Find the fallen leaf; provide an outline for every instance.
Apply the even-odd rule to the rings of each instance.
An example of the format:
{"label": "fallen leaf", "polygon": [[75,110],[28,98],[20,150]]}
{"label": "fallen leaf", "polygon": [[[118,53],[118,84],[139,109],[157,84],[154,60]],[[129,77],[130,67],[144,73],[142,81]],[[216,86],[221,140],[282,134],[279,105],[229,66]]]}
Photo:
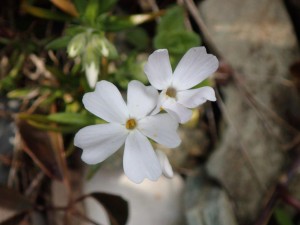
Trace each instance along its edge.
{"label": "fallen leaf", "polygon": [[17,122],[23,145],[23,149],[44,172],[50,177],[58,180],[63,181],[64,176],[63,161],[64,163],[63,148],[62,137],[60,133],[47,131],[44,131],[32,126],[24,120],[21,120]]}

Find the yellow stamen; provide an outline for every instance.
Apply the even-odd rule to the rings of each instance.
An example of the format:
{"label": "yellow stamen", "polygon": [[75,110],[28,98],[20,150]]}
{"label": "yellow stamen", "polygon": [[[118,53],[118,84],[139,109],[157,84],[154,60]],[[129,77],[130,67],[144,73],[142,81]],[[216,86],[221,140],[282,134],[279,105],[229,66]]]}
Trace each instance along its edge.
{"label": "yellow stamen", "polygon": [[166,95],[172,98],[176,98],[176,96],[177,92],[175,88],[171,87],[169,87],[166,92]]}
{"label": "yellow stamen", "polygon": [[130,119],[128,120],[127,120],[126,124],[126,128],[130,130],[133,130],[137,125],[137,123],[135,119]]}

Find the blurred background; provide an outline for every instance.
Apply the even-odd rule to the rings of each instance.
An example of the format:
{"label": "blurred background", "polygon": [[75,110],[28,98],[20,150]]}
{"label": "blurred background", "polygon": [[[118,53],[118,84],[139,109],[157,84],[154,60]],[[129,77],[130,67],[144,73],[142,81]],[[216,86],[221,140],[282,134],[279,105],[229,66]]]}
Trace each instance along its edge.
{"label": "blurred background", "polygon": [[[0,225],[83,225],[87,224],[138,225],[300,225],[300,60],[299,56],[300,20],[300,0],[225,0],[158,0],[2,0],[0,8]],[[129,81],[134,79],[148,84],[142,68],[148,57],[154,50],[162,48],[168,49],[173,70],[188,49],[197,46],[205,46],[208,52],[217,56],[220,62],[218,71],[198,86],[214,86],[218,101],[206,103],[193,112],[193,120],[178,129],[183,142],[177,149],[167,149],[157,145],[153,146],[167,154],[175,173],[172,179],[161,177],[157,182],[145,181],[140,184],[134,184],[124,175],[122,167],[122,150],[101,164],[90,166],[80,161],[81,151],[73,145],[74,134],[82,127],[104,122],[85,110],[81,101],[84,93],[92,91],[97,81],[106,80],[113,82],[120,90],[125,91]]]}

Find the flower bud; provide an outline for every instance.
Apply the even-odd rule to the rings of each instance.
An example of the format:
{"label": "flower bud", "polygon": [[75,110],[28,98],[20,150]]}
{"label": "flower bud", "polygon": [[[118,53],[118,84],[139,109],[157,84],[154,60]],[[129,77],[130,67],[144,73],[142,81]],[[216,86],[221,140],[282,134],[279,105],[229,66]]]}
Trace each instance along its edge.
{"label": "flower bud", "polygon": [[87,80],[90,87],[93,88],[95,87],[98,80],[99,68],[98,64],[94,62],[89,63],[91,64],[85,64],[84,67]]}
{"label": "flower bud", "polygon": [[69,57],[75,57],[81,54],[81,53],[85,47],[86,43],[86,38],[85,33],[82,33],[78,34],[74,37],[71,40],[68,45],[67,50]]}

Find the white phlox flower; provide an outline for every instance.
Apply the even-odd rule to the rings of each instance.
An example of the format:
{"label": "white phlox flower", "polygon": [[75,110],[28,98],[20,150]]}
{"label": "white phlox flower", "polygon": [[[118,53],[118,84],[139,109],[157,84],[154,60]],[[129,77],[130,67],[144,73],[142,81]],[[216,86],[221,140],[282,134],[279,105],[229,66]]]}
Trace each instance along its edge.
{"label": "white phlox flower", "polygon": [[163,175],[168,178],[172,178],[174,174],[173,171],[173,170],[168,159],[166,155],[163,151],[159,150],[156,150],[156,154],[159,160],[161,166],[162,172]]}
{"label": "white phlox flower", "polygon": [[92,62],[90,63],[85,65],[85,71],[88,83],[91,88],[94,88],[98,80],[99,69],[96,64],[97,63]]}
{"label": "white phlox flower", "polygon": [[152,86],[161,91],[158,104],[155,112],[163,109],[169,113],[181,123],[187,122],[192,117],[192,108],[195,108],[202,104],[208,100],[215,101],[216,99],[214,90],[210,87],[203,87],[195,89],[190,89],[204,80],[210,75],[217,70],[219,65],[218,60],[215,56],[207,53],[205,47],[194,47],[187,52],[180,61],[173,74],[169,58],[168,51],[165,49],[155,50],[149,57],[144,69],[149,81]]}
{"label": "white phlox flower", "polygon": [[119,149],[125,143],[123,159],[123,165],[124,171],[130,180],[136,183],[140,183],[146,178],[153,181],[158,179],[162,173],[160,162],[148,138],[168,147],[173,148],[178,146],[181,141],[177,133],[178,122],[166,113],[154,115],[149,115],[156,106],[157,102],[158,94],[157,90],[150,86],[148,87],[137,81],[131,81],[128,86],[127,99],[127,105],[124,101],[119,91],[114,84],[106,81],[99,81],[94,92],[86,93],[83,98],[83,102],[86,109],[97,116],[108,122],[107,124],[101,124],[88,126],[79,130],[74,139],[74,144],[83,149],[82,160],[89,164],[95,164],[103,161]]}

